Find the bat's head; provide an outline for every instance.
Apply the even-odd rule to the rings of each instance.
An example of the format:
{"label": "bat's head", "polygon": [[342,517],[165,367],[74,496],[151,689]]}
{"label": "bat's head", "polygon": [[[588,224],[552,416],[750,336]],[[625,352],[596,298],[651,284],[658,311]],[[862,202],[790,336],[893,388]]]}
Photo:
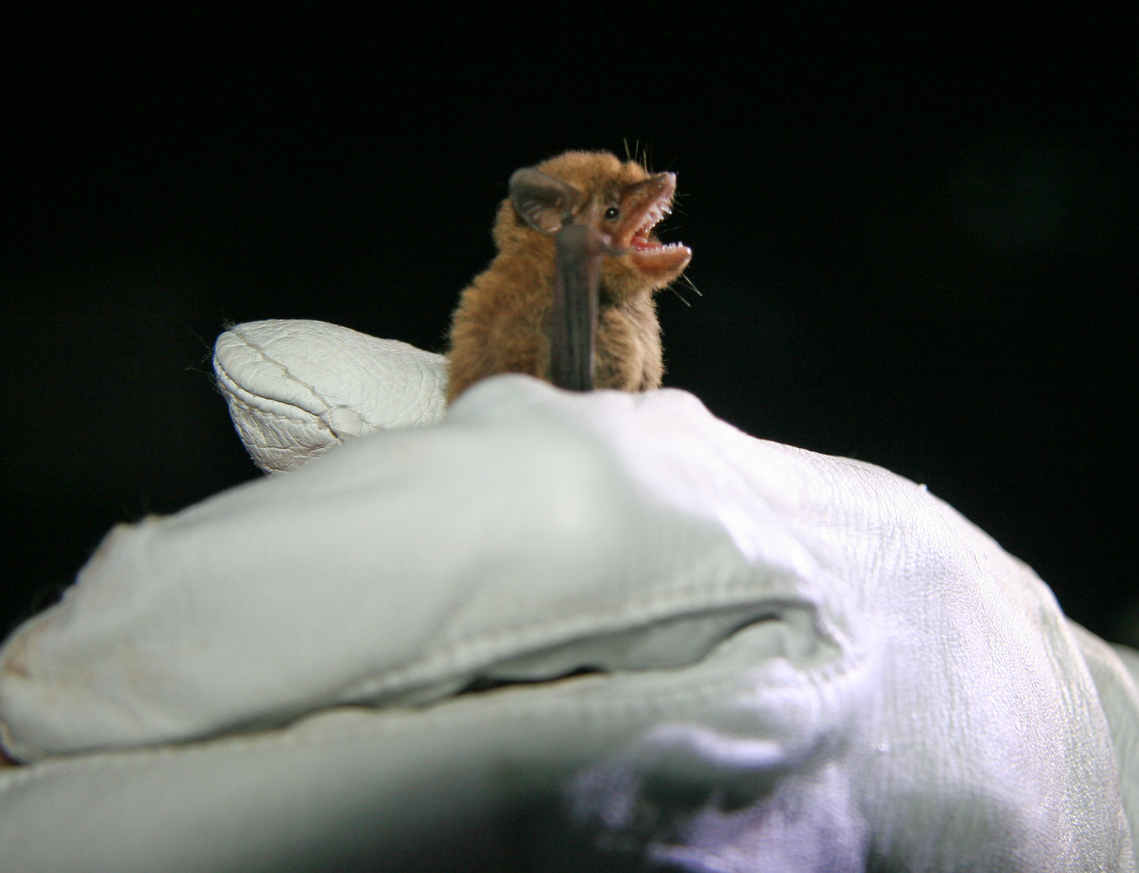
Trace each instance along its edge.
{"label": "bat's head", "polygon": [[653,229],[670,212],[676,184],[674,173],[651,174],[635,161],[623,162],[608,152],[568,152],[533,167],[517,171],[511,179],[511,197],[504,205],[495,231],[500,247],[525,240],[525,245],[535,245],[535,236],[556,234],[567,222],[584,225],[598,231],[619,254],[604,260],[601,269],[601,299],[619,300],[665,287],[682,273],[692,257],[691,249],[679,243],[662,244]]}

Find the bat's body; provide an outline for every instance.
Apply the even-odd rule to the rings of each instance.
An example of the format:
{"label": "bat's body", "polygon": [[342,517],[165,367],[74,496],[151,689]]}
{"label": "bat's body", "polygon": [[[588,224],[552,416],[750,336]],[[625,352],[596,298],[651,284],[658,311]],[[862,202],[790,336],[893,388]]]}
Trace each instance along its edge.
{"label": "bat's body", "polygon": [[[679,244],[661,245],[651,230],[669,210],[676,180],[672,173],[651,175],[637,163],[599,152],[568,152],[533,168],[517,171],[511,181],[511,196],[501,205],[494,229],[499,254],[463,293],[452,323],[448,399],[453,400],[477,380],[499,373],[526,373],[549,381],[568,366],[592,369],[592,387],[640,391],[659,387],[663,373],[659,324],[652,295],[678,277],[691,259],[691,250]],[[581,332],[583,315],[570,318],[568,333],[560,300],[555,314],[556,288],[575,298],[577,284],[589,285],[591,275],[597,275],[596,323],[590,323],[593,352],[582,366],[578,350],[587,348]]]}

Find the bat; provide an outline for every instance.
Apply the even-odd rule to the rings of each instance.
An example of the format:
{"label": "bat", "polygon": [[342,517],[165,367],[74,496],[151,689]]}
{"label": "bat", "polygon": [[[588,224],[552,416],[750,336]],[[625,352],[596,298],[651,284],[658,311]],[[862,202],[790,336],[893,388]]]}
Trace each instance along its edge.
{"label": "bat", "polygon": [[676,183],[674,173],[651,174],[635,161],[623,162],[610,153],[572,151],[512,174],[509,197],[500,205],[493,233],[499,254],[461,295],[450,330],[448,402],[453,401],[476,381],[500,373],[527,373],[573,391],[599,387],[641,392],[659,387],[664,370],[659,326],[653,294],[679,277],[691,259],[691,249],[679,243],[662,244],[652,231],[670,211]]}

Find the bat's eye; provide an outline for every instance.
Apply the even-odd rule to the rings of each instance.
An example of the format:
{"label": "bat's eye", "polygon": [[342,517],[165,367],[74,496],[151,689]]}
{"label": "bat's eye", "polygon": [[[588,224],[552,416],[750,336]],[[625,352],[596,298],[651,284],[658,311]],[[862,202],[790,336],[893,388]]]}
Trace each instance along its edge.
{"label": "bat's eye", "polygon": [[620,212],[619,208],[615,206],[611,206],[604,212],[604,219],[608,221],[613,221],[619,216]]}

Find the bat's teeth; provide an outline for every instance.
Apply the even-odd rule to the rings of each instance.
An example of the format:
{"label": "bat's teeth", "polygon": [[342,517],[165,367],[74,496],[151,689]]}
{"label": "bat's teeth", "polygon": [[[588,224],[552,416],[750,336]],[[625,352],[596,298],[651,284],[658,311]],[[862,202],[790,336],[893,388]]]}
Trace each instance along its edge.
{"label": "bat's teeth", "polygon": [[667,202],[655,202],[648,206],[644,214],[642,223],[633,234],[648,237],[651,233],[657,224],[661,222],[665,216],[671,214],[671,204]]}

